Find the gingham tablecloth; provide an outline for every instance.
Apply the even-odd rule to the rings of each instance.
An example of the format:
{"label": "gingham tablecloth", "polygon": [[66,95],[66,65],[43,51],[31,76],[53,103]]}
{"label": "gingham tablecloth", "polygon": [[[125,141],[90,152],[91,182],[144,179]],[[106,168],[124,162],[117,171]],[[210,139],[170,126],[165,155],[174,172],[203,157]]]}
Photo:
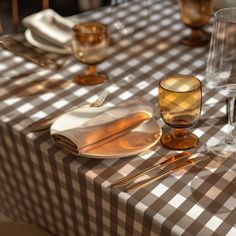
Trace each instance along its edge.
{"label": "gingham tablecloth", "polygon": [[[179,39],[190,32],[180,21],[178,6],[175,1],[165,0],[133,1],[117,6],[113,9],[104,8],[71,18],[76,22],[82,19],[97,20],[109,25],[112,38],[112,43],[107,59],[98,66],[99,70],[105,71],[110,77],[109,85],[105,84],[89,87],[81,87],[72,82],[73,75],[85,68],[70,55],[64,67],[57,71],[47,71],[5,50],[0,50],[0,115],[0,190],[0,211],[15,220],[34,223],[58,236],[99,235],[193,235],[209,236],[207,235],[236,236],[236,219],[235,208],[236,204],[235,157],[231,158],[222,165],[218,165],[213,159],[206,162],[204,168],[193,167],[173,174],[137,191],[126,193],[118,189],[109,189],[110,183],[127,174],[140,170],[161,160],[161,156],[172,153],[159,144],[149,150],[132,157],[108,160],[92,159],[74,156],[63,150],[54,143],[48,131],[33,134],[27,130],[27,125],[58,110],[63,110],[75,105],[81,105],[95,100],[98,93],[107,85],[112,93],[107,100],[107,105],[114,105],[133,96],[140,96],[153,103],[157,103],[157,91],[158,81],[168,73],[180,73],[196,75],[201,80],[204,76],[208,47],[190,48],[179,44]],[[210,137],[227,133],[226,125],[225,97],[216,90],[210,90],[204,87],[202,116],[196,126],[191,129],[201,139],[198,146],[192,152],[204,152],[204,145]],[[33,69],[38,72],[27,76],[18,76]],[[159,120],[164,132],[169,128]],[[25,41],[22,35],[17,35],[18,39]],[[211,31],[211,23],[207,30]]]}

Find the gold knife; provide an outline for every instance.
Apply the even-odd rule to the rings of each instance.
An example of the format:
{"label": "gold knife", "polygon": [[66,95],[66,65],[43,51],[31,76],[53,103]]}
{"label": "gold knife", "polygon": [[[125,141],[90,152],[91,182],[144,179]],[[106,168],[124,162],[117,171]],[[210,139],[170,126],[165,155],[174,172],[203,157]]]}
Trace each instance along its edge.
{"label": "gold knife", "polygon": [[163,161],[160,163],[158,163],[144,169],[143,170],[133,174],[131,174],[116,181],[112,183],[110,187],[117,187],[121,186],[125,184],[126,185],[130,182],[154,169],[159,168],[160,168],[166,165],[174,162],[181,159],[183,160],[183,158],[185,159],[190,157],[191,156],[191,152],[184,151],[184,152],[179,153],[172,155],[167,159]]}
{"label": "gold knife", "polygon": [[172,168],[168,170],[163,171],[157,175],[153,177],[134,183],[127,185],[123,188],[121,188],[125,191],[129,192],[135,190],[137,190],[162,178],[172,173],[190,166],[192,166],[196,164],[209,158],[209,156],[201,156],[194,157],[187,160],[179,163],[177,164]]}

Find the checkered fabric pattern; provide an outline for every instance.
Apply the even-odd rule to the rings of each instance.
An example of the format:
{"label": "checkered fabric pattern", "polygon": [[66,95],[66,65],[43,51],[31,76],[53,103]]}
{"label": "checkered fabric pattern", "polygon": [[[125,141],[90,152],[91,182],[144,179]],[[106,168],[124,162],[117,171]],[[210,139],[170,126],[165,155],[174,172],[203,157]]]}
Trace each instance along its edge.
{"label": "checkered fabric pattern", "polygon": [[[89,87],[81,87],[72,82],[73,76],[84,69],[84,65],[76,61],[73,56],[60,56],[68,61],[62,68],[55,71],[48,71],[4,49],[0,49],[0,97],[1,101],[0,106],[0,189],[0,211],[15,220],[34,223],[58,236],[99,235],[193,235],[206,236],[210,235],[231,236],[236,235],[235,156],[221,165],[211,159],[204,164],[205,168],[194,167],[180,171],[132,193],[126,193],[117,188],[109,189],[110,183],[127,174],[138,171],[163,159],[162,156],[172,153],[158,144],[149,150],[131,157],[116,159],[94,159],[73,156],[55,145],[48,131],[32,133],[27,130],[27,125],[58,110],[65,110],[72,106],[92,102],[105,87],[109,87],[111,94],[107,99],[107,105],[114,105],[133,96],[140,96],[156,105],[158,94],[158,81],[164,76],[171,73],[192,74],[203,80],[208,50],[208,47],[190,48],[179,44],[179,39],[190,32],[181,22],[177,2],[169,0],[154,0],[150,1],[132,1],[111,8],[107,7],[70,18],[76,22],[83,20],[95,20],[108,24],[112,41],[108,56],[105,61],[98,65],[98,69],[107,73],[110,79],[108,83]],[[195,152],[204,152],[204,145],[209,138],[227,133],[226,127],[225,96],[217,91],[203,87],[203,106],[201,118],[192,130],[200,139],[199,146],[191,151]],[[169,127],[159,120],[164,132]],[[16,35],[18,39],[25,43],[23,35]],[[212,24],[206,30],[211,30]],[[26,75],[32,71],[36,73]]]}

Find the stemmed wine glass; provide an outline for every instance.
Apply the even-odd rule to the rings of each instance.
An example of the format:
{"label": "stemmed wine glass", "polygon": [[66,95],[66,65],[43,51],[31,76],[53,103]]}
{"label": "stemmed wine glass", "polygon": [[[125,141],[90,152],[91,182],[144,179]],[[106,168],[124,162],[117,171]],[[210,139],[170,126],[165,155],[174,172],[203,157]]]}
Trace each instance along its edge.
{"label": "stemmed wine glass", "polygon": [[198,137],[185,129],[192,126],[198,121],[201,112],[202,94],[202,88],[200,80],[193,76],[187,75],[183,75],[177,74],[168,76],[160,80],[159,87],[159,110],[161,117],[165,123],[173,128],[170,132],[163,134],[161,138],[161,143],[165,146],[171,149],[182,150],[191,148],[197,145],[198,141]]}
{"label": "stemmed wine glass", "polygon": [[215,18],[213,32],[211,40],[206,72],[206,80],[209,88],[217,88],[223,91],[226,95],[228,99],[227,107],[228,113],[228,130],[227,134],[223,137],[213,137],[207,142],[206,147],[208,151],[210,151],[220,157],[221,157],[221,161],[229,157],[232,153],[236,153],[236,140],[232,133],[233,127],[234,104],[236,93],[236,8],[227,8],[219,10],[215,14]]}
{"label": "stemmed wine glass", "polygon": [[211,9],[212,11],[211,4],[212,0],[180,0],[180,11],[181,19],[185,25],[191,28],[191,35],[184,38],[182,38],[180,42],[185,45],[194,47],[197,46],[203,46],[209,43],[210,39],[210,34],[206,32],[203,31],[202,28],[204,26],[208,23],[211,16]]}
{"label": "stemmed wine glass", "polygon": [[88,65],[86,70],[84,74],[75,75],[74,82],[81,85],[94,85],[102,83],[109,78],[104,74],[98,73],[96,70],[96,65],[104,60],[107,54],[108,49],[109,45],[109,39],[107,31],[107,26],[101,23],[95,22],[82,22],[78,24],[76,24],[73,28],[72,43],[73,53],[77,60],[83,63]]}

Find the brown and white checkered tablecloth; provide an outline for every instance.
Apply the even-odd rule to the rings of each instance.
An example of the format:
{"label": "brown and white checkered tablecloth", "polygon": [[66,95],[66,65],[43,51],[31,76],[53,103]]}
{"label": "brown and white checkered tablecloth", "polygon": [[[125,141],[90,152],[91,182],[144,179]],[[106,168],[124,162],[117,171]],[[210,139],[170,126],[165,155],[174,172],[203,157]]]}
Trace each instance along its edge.
{"label": "brown and white checkered tablecloth", "polygon": [[[177,172],[140,190],[130,193],[123,192],[119,189],[109,189],[110,183],[125,175],[142,169],[160,160],[161,156],[172,153],[159,145],[138,155],[120,159],[104,160],[73,156],[55,145],[48,131],[33,134],[26,129],[27,125],[60,109],[64,110],[74,105],[79,105],[94,101],[101,90],[108,85],[111,92],[106,104],[114,105],[133,96],[140,96],[153,103],[157,103],[157,91],[158,81],[167,74],[172,73],[192,74],[203,80],[208,48],[190,48],[179,44],[179,39],[190,31],[180,21],[178,4],[173,0],[152,0],[150,1],[133,1],[116,6],[113,10],[105,8],[90,12],[77,17],[71,17],[75,22],[84,19],[102,21],[110,26],[112,41],[108,58],[97,67],[109,74],[110,79],[109,83],[90,87],[81,87],[72,82],[73,75],[84,69],[84,65],[79,64],[71,55],[67,59],[67,63],[57,71],[47,71],[5,50],[0,50],[0,189],[0,211],[15,220],[34,223],[58,236],[99,235],[193,235],[206,236],[210,235],[229,236],[236,236],[236,190],[235,157],[231,158],[219,167],[214,160],[208,160],[204,169],[195,166],[187,170]],[[204,151],[204,145],[210,137],[226,133],[225,97],[216,90],[210,90],[204,87],[203,108],[201,119],[192,130],[200,139],[200,144],[193,151]],[[17,76],[33,70],[38,72],[27,76]],[[164,131],[169,128],[160,120],[160,123]],[[18,39],[25,43],[23,35],[16,35]],[[207,30],[211,31],[211,24]]]}

